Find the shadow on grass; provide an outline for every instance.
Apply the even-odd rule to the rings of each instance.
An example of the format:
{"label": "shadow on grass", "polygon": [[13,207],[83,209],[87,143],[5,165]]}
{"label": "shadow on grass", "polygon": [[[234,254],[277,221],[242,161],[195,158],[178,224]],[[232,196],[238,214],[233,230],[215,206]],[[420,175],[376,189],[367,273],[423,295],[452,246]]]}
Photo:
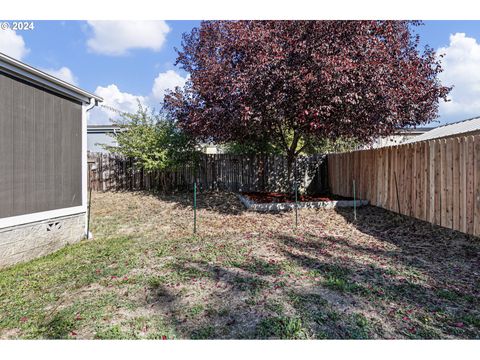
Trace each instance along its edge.
{"label": "shadow on grass", "polygon": [[[149,306],[158,307],[182,338],[276,338],[289,339],[312,338],[449,338],[478,338],[479,330],[478,324],[479,314],[478,245],[470,238],[443,229],[433,228],[428,224],[392,216],[382,210],[367,207],[359,210],[356,229],[369,237],[316,235],[307,232],[301,236],[282,234],[273,235],[281,255],[302,270],[310,280],[303,282],[301,287],[285,283],[284,264],[256,257],[222,266],[203,261],[186,261],[176,263],[170,270],[189,284],[198,280],[203,297],[196,300],[196,308],[186,314],[184,309],[193,305],[186,300],[193,295],[182,293],[182,286],[161,282],[150,287]],[[337,210],[351,222],[349,210]],[[365,318],[364,311],[374,311],[374,318]],[[203,285],[199,279],[209,282]]]}
{"label": "shadow on grass", "polygon": [[[201,192],[197,192],[197,200],[196,205],[198,210],[206,210],[225,215],[241,215],[246,209],[240,201],[235,193],[215,191],[205,191]],[[168,203],[173,203],[181,208],[193,208],[193,191],[184,191],[172,193],[165,193],[150,191],[129,191],[132,193],[136,193],[145,196],[151,196]]]}
{"label": "shadow on grass", "polygon": [[[213,290],[201,304],[194,307],[195,311],[186,312],[181,310],[191,305],[185,303],[186,294],[182,294],[182,290],[171,284],[152,284],[149,289],[148,304],[155,307],[162,313],[167,314],[167,322],[174,326],[178,334],[185,338],[198,339],[230,338],[235,339],[367,339],[377,337],[379,333],[378,326],[372,323],[361,314],[354,311],[347,313],[339,313],[331,303],[320,294],[303,289],[292,288],[279,284],[275,276],[265,278],[259,275],[257,267],[227,268],[212,265],[201,261],[181,264],[173,268],[177,273],[193,275],[190,280],[197,281],[208,279],[215,282]],[[277,273],[260,271],[260,273],[269,276]],[[200,312],[205,313],[202,319],[197,318]],[[266,264],[256,261],[261,267]],[[291,307],[288,311],[286,306]],[[273,289],[277,290],[275,295]]]}
{"label": "shadow on grass", "polygon": [[182,276],[185,283],[195,283],[202,291],[206,287],[205,282],[209,281],[210,289],[206,298],[193,299],[193,305],[185,300],[192,295],[183,293],[182,289],[183,285],[164,281],[149,284],[147,306],[155,308],[166,316],[166,321],[173,326],[181,337],[193,339],[232,338],[252,338],[257,323],[261,320],[258,315],[248,304],[249,299],[252,305],[257,301],[260,293],[271,284],[255,274],[237,272],[223,267],[213,265],[203,261],[193,261],[177,264],[171,268],[176,274]]}
{"label": "shadow on grass", "polygon": [[[96,338],[162,338],[166,333],[170,337],[198,339],[311,339],[428,338],[480,338],[479,301],[479,243],[474,239],[415,220],[400,218],[380,209],[367,207],[359,209],[355,229],[346,228],[341,237],[312,231],[284,232],[271,231],[265,239],[258,237],[259,247],[269,245],[267,252],[247,253],[218,260],[223,250],[215,247],[215,256],[198,258],[198,243],[191,247],[192,253],[164,252],[130,278],[131,263],[142,261],[143,253],[138,254],[130,241],[110,241],[100,248],[93,246],[87,254],[90,260],[98,258],[87,274],[83,266],[72,270],[72,283],[79,282],[84,285],[102,280],[103,288],[116,299],[102,305],[98,321],[93,330]],[[76,308],[72,307],[58,310],[47,322],[39,338],[69,338],[75,327]],[[213,194],[204,204],[218,213],[236,214],[223,196]],[[189,194],[151,195],[187,207]],[[337,209],[339,214],[352,221],[350,209]],[[65,258],[65,263],[82,264],[73,261],[81,256]],[[121,299],[128,299],[128,307],[120,304]],[[145,327],[156,327],[150,336]],[[110,314],[118,323],[108,323]],[[129,275],[129,280],[112,279]],[[98,275],[94,269],[107,269]],[[252,242],[253,249],[257,250],[257,242]],[[131,331],[123,333],[129,326]]]}
{"label": "shadow on grass", "polygon": [[44,327],[44,331],[42,333],[42,337],[49,339],[68,339],[75,327],[75,324],[70,315],[63,312],[59,312],[54,315],[52,319],[47,322]]}
{"label": "shadow on grass", "polygon": [[[464,234],[435,226],[418,220],[403,217],[372,206],[359,209],[355,223],[350,209],[336,209],[342,215],[362,233],[374,237],[364,241],[356,240],[355,234],[351,237],[313,236],[306,240],[300,240],[294,236],[280,236],[279,240],[285,245],[283,251],[286,256],[310,272],[315,272],[322,277],[321,285],[351,298],[363,298],[371,304],[398,304],[398,309],[388,310],[403,316],[401,320],[410,322],[411,327],[397,328],[398,332],[408,337],[431,338],[460,335],[467,338],[479,338],[480,278],[478,270],[480,266],[480,244],[478,240]],[[405,311],[419,313],[413,322]]]}
{"label": "shadow on grass", "polygon": [[[397,262],[425,274],[432,279],[435,286],[443,287],[473,295],[478,299],[480,295],[480,275],[478,271],[480,267],[480,242],[478,238],[438,226],[416,219],[404,216],[372,206],[359,208],[357,215],[357,221],[354,222],[351,212],[340,208],[336,211],[357,228],[360,232],[372,236],[378,240],[395,246],[399,250],[394,252],[386,252],[382,255],[387,258],[392,258]],[[345,245],[361,251],[368,251],[367,249],[355,248],[354,244],[346,243]]]}

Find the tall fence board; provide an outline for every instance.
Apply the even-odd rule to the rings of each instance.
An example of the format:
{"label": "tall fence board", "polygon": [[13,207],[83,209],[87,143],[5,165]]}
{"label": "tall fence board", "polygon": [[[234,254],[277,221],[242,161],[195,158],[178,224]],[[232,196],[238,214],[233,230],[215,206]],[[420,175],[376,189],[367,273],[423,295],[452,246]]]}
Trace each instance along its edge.
{"label": "tall fence board", "polygon": [[357,197],[368,200],[374,205],[472,235],[480,236],[480,135],[433,140],[383,148],[332,154],[328,154],[328,179],[331,192],[338,195],[349,197],[353,196],[353,179],[356,184]]}
{"label": "tall fence board", "polygon": [[[173,170],[167,171],[146,171],[133,160],[111,154],[89,153],[88,157],[92,164],[89,173],[90,186],[94,191],[125,190],[155,190],[162,191],[191,190],[195,179],[200,190],[254,191],[276,191],[292,189],[293,183],[287,179],[287,158],[280,155],[264,155],[246,156],[223,154],[203,154],[195,165],[191,163],[185,163]],[[298,188],[313,192],[323,192],[328,184],[326,164],[326,155],[320,154],[306,157],[299,157],[296,162]]]}

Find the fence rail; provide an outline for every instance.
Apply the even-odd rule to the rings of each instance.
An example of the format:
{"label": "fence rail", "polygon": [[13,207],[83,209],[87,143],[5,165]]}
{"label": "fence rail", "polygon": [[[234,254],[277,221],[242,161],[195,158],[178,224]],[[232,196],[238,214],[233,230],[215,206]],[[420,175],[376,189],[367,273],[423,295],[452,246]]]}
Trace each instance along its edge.
{"label": "fence rail", "polygon": [[[196,177],[193,164],[186,163],[171,171],[146,171],[133,160],[111,154],[89,153],[89,160],[95,162],[89,173],[89,180],[92,190],[100,191],[119,190],[147,190],[170,191],[191,189],[195,178],[200,190],[209,189],[235,191],[276,191],[291,189],[292,183],[287,178],[287,162],[286,157],[278,155],[239,156],[226,154],[204,154],[196,164],[197,169]],[[311,192],[324,192],[327,181],[325,155],[318,154],[306,157],[299,157],[296,165],[297,171],[297,177],[300,187]]]}
{"label": "fence rail", "polygon": [[466,233],[480,236],[480,135],[433,140],[371,150],[364,150],[328,155],[328,173],[329,185],[332,193],[344,196],[352,196],[352,184],[355,179],[357,197],[371,201],[369,202],[374,205],[403,214]]}

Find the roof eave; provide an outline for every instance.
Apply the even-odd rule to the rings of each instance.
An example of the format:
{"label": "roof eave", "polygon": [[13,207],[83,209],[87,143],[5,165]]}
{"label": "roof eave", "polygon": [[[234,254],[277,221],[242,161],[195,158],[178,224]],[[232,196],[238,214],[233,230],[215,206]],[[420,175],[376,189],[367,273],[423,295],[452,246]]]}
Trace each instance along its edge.
{"label": "roof eave", "polygon": [[65,95],[81,101],[83,103],[90,103],[91,99],[94,99],[99,102],[103,102],[103,98],[79,88],[71,84],[30,66],[20,61],[10,57],[0,52],[0,70],[4,71],[27,81],[46,87],[55,92],[61,93]]}

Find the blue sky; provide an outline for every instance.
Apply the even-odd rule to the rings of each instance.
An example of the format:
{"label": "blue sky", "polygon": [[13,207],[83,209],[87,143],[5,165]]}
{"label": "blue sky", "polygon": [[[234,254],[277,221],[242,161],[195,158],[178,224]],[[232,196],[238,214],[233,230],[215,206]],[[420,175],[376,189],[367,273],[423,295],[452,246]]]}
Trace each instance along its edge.
{"label": "blue sky", "polygon": [[187,32],[200,23],[196,21],[168,21],[167,24],[170,28],[160,49],[156,52],[149,49],[140,48],[128,50],[128,53],[116,56],[97,53],[88,49],[87,41],[93,34],[92,28],[85,21],[35,21],[35,31],[16,32],[22,35],[30,51],[23,61],[35,67],[50,69],[66,66],[73,72],[78,79],[78,85],[86,90],[95,91],[97,86],[115,83],[122,89],[134,94],[144,94],[150,90],[154,78],[161,72],[174,69],[183,75],[181,70],[174,67],[176,55],[173,47],[180,47],[182,33]]}
{"label": "blue sky", "polygon": [[[187,74],[174,65],[176,54],[173,47],[180,47],[182,34],[199,25],[200,21],[168,21],[144,22],[140,25],[134,22],[43,21],[34,21],[35,30],[0,31],[0,50],[33,66],[51,73],[105,98],[107,104],[126,111],[135,110],[137,99],[146,105],[159,107],[164,90],[184,83]],[[427,44],[446,55],[444,62],[445,71],[441,75],[441,80],[447,85],[456,85],[451,95],[453,101],[440,106],[440,123],[446,123],[480,115],[480,44],[480,21],[426,21],[424,25],[416,28],[421,37],[421,45]],[[90,123],[107,123],[113,114],[105,109],[100,109],[91,114]]]}

